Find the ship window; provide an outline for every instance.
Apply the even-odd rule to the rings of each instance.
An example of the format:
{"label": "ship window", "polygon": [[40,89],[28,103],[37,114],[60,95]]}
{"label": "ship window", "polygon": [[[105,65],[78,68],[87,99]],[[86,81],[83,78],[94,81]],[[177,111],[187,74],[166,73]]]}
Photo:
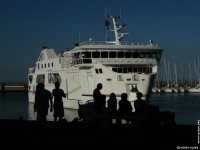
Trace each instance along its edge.
{"label": "ship window", "polygon": [[122,73],[122,68],[118,68],[118,73]]}
{"label": "ship window", "polygon": [[128,68],[128,73],[132,73],[132,68]]}
{"label": "ship window", "polygon": [[137,72],[137,68],[133,68],[133,72]]}
{"label": "ship window", "polygon": [[49,73],[48,76],[48,82],[49,84],[53,84],[58,81],[59,82],[61,82],[61,78],[59,74],[57,73]]}
{"label": "ship window", "polygon": [[132,56],[132,52],[125,52],[125,58],[131,58]]}
{"label": "ship window", "polygon": [[117,72],[117,68],[112,68],[112,71]]}
{"label": "ship window", "polygon": [[138,52],[133,52],[132,58],[133,57],[134,58],[138,58],[139,54]]}
{"label": "ship window", "polygon": [[152,56],[151,52],[147,52],[146,54],[146,58],[152,58]]}
{"label": "ship window", "polygon": [[38,75],[37,75],[36,79],[36,83],[45,83],[45,75],[44,74],[40,74]]}
{"label": "ship window", "polygon": [[116,52],[109,52],[109,58],[116,58]]}
{"label": "ship window", "polygon": [[124,52],[118,52],[117,55],[118,58],[124,58]]}
{"label": "ship window", "polygon": [[79,57],[80,52],[78,53],[74,53],[74,58],[76,59],[80,58]]}
{"label": "ship window", "polygon": [[123,68],[123,73],[127,73],[127,68]]}
{"label": "ship window", "polygon": [[99,72],[102,73],[103,73],[102,69],[99,69]]}
{"label": "ship window", "polygon": [[108,52],[101,52],[101,58],[108,58]]}
{"label": "ship window", "polygon": [[157,59],[160,60],[161,56],[161,55],[160,51],[158,54],[157,52]]}
{"label": "ship window", "polygon": [[95,71],[98,75],[99,71],[98,68],[97,70],[96,68]]}
{"label": "ship window", "polygon": [[155,58],[156,58],[156,53],[154,52],[152,52],[152,57]]}
{"label": "ship window", "polygon": [[85,58],[91,58],[91,52],[82,52],[82,57]]}
{"label": "ship window", "polygon": [[32,83],[33,77],[32,75],[29,75],[29,83]]}
{"label": "ship window", "polygon": [[145,57],[145,53],[141,52],[139,55],[140,58],[144,58]]}
{"label": "ship window", "polygon": [[97,52],[92,52],[92,57],[95,58],[100,58],[100,52],[96,51]]}
{"label": "ship window", "polygon": [[90,59],[83,59],[83,63],[87,63],[85,64],[89,63],[92,63],[92,60]]}

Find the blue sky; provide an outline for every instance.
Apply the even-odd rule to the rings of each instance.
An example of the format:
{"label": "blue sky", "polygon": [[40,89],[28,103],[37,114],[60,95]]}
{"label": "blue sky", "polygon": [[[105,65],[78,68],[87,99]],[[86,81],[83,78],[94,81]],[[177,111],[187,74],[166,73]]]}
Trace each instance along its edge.
{"label": "blue sky", "polygon": [[174,56],[179,68],[183,65],[184,74],[188,74],[188,63],[194,61],[200,53],[200,1],[196,0],[142,0],[101,0],[97,1],[91,0],[1,0],[0,5],[0,81],[10,81],[19,82],[27,80],[27,75],[28,67],[34,66],[41,49],[44,45],[55,49],[58,53],[69,48],[73,48],[74,44],[79,40],[79,32],[81,41],[85,41],[91,38],[100,41],[105,40],[105,30],[104,26],[105,8],[106,6],[108,14],[119,15],[120,8],[123,20],[127,25],[126,30],[131,34],[123,40],[130,41],[146,42],[151,39],[157,43],[164,51],[161,63],[161,73],[163,66],[163,57],[168,61],[172,62],[172,56]]}

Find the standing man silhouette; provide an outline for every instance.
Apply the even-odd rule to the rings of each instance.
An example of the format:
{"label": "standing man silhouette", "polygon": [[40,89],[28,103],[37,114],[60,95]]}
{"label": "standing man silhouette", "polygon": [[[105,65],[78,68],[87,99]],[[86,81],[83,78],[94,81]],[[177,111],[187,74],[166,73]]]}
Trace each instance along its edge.
{"label": "standing man silhouette", "polygon": [[39,121],[47,121],[47,118],[46,117],[48,113],[49,105],[49,101],[50,103],[50,110],[52,113],[53,109],[53,103],[52,98],[53,98],[50,91],[46,90],[45,87],[44,83],[39,83],[37,86],[36,92],[35,94],[35,98],[34,111],[38,113],[37,114],[36,120]]}
{"label": "standing man silhouette", "polygon": [[100,91],[103,87],[102,84],[103,83],[98,83],[96,88],[94,89],[93,93],[93,97],[95,110],[97,110],[102,109],[100,108],[102,103],[101,102],[102,95]]}
{"label": "standing man silhouette", "polygon": [[60,89],[60,84],[59,82],[55,82],[55,90],[54,88],[52,92],[54,99],[54,112],[53,117],[54,115],[54,121],[58,121],[57,120],[58,117],[60,122],[62,119],[63,116],[64,118],[64,110],[62,97],[66,97],[66,95],[62,89]]}

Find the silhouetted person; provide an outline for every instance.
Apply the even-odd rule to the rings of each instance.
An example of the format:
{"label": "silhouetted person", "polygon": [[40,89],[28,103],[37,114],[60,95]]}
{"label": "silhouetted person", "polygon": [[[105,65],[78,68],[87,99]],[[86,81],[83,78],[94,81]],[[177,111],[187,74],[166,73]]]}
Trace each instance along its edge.
{"label": "silhouetted person", "polygon": [[43,87],[45,87],[44,83],[39,83],[36,88],[35,98],[34,111],[38,113],[37,114],[36,120],[39,121],[47,121],[46,116],[48,113],[49,105],[49,101],[50,103],[50,110],[52,113],[53,109],[53,105],[52,98],[53,98],[50,92],[50,91],[47,90]]}
{"label": "silhouetted person", "polygon": [[93,93],[93,97],[95,110],[99,110],[102,106],[101,106],[103,102],[101,102],[102,100],[102,96],[101,98],[102,95],[100,91],[102,88],[103,87],[101,83],[98,83],[96,88],[94,89]]}
{"label": "silhouetted person", "polygon": [[137,98],[138,99],[134,101],[135,113],[140,115],[144,115],[145,114],[147,110],[147,106],[146,101],[142,99],[143,95],[141,92],[137,92],[136,94]]}
{"label": "silhouetted person", "polygon": [[100,83],[98,83],[96,88],[95,88],[93,92],[93,95],[94,103],[95,101],[101,94],[100,90],[103,88],[102,84]]}
{"label": "silhouetted person", "polygon": [[107,107],[108,105],[107,110],[108,108],[108,114],[111,115],[115,115],[117,110],[117,101],[115,93],[111,93],[109,98],[107,102]]}
{"label": "silhouetted person", "polygon": [[119,114],[123,119],[124,117],[128,124],[129,120],[125,118],[130,117],[128,116],[132,115],[132,106],[130,102],[130,101],[127,100],[127,96],[128,97],[126,93],[122,93],[121,96],[121,100],[119,102],[119,107],[118,112]]}
{"label": "silhouetted person", "polygon": [[62,89],[60,89],[60,84],[59,82],[55,82],[55,90],[54,88],[52,92],[54,99],[54,112],[53,117],[54,115],[54,121],[58,121],[57,120],[58,117],[60,122],[62,119],[63,116],[64,118],[64,110],[62,97],[66,97],[66,95]]}

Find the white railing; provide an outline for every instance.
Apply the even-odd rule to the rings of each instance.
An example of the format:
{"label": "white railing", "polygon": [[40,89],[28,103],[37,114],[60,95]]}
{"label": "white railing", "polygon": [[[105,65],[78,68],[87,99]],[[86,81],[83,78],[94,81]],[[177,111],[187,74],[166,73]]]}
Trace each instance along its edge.
{"label": "white railing", "polygon": [[[87,45],[114,45],[116,44],[111,42],[107,41],[109,42],[103,41],[83,41],[85,42],[78,43],[77,47],[78,46]],[[157,47],[157,44],[156,43],[144,42],[146,43],[141,42],[143,43],[135,42],[120,42],[120,45],[135,45],[139,46],[137,45],[144,46],[153,46]]]}

